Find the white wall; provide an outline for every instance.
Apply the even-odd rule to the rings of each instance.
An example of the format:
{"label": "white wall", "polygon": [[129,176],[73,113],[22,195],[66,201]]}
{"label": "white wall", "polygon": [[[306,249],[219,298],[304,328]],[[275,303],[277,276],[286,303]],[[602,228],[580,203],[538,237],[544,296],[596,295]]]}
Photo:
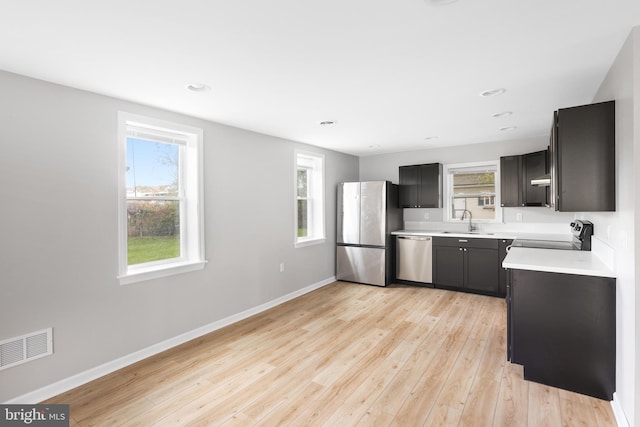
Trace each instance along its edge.
{"label": "white wall", "polygon": [[[614,249],[617,280],[616,400],[630,425],[640,425],[640,368],[640,340],[636,339],[636,331],[640,331],[640,316],[636,315],[636,308],[640,306],[640,292],[635,291],[640,281],[637,269],[640,264],[640,251],[635,250],[640,243],[640,198],[637,193],[640,188],[640,174],[635,173],[640,167],[640,27],[636,27],[622,48],[603,83],[594,97],[594,102],[616,99],[616,212],[592,212],[560,213],[544,208],[505,208],[502,227],[507,228],[514,226],[542,226],[547,232],[556,232],[574,218],[591,219],[594,223],[596,236]],[[360,180],[388,179],[398,183],[398,166],[437,162],[444,163],[457,163],[494,160],[502,156],[530,152],[546,148],[548,137],[537,139],[479,144],[364,157],[360,157]],[[422,229],[442,226],[442,209],[405,209],[405,226]],[[516,213],[523,214],[524,224],[514,224]],[[424,213],[429,213],[430,221],[424,220]]]}
{"label": "white wall", "polygon": [[[325,150],[3,72],[0,72],[0,259],[0,341],[48,327],[54,327],[54,355],[0,371],[0,403],[94,367],[335,276],[335,189],[338,182],[358,179],[358,158]],[[204,128],[206,266],[204,270],[125,286],[118,285],[117,222],[117,112],[121,110]],[[326,244],[294,249],[293,177],[294,151],[297,147],[326,155]],[[285,273],[279,273],[279,262],[285,262]]]}
{"label": "white wall", "polygon": [[[492,160],[497,160],[502,156],[522,154],[546,149],[549,144],[549,135],[532,139],[495,142],[448,147],[427,149],[423,150],[360,157],[360,179],[364,181],[369,180],[389,180],[395,183],[399,182],[398,166],[421,164],[438,162],[443,164],[473,162]],[[550,112],[549,126],[551,126],[552,117]]]}
{"label": "white wall", "polygon": [[[484,143],[444,148],[436,148],[417,151],[361,157],[360,162],[360,180],[375,180],[386,179],[398,183],[399,177],[398,166],[437,162],[444,164],[499,160],[502,156],[522,154],[547,149],[549,142],[549,135],[531,139]],[[513,231],[526,232],[539,231],[541,225],[547,234],[569,234],[568,223],[576,217],[575,213],[557,212],[547,208],[526,207],[528,208],[503,208],[503,224],[480,224],[481,229],[488,231]],[[466,228],[466,224],[448,223],[443,222],[443,209],[414,209],[404,209],[405,228],[422,230],[437,229],[458,229],[462,231]],[[553,119],[550,112],[550,124]],[[523,219],[518,220],[517,213]],[[430,218],[425,220],[425,213]]]}
{"label": "white wall", "polygon": [[640,253],[637,249],[640,238],[640,221],[637,217],[640,212],[640,200],[637,196],[637,190],[640,186],[640,174],[635,173],[640,167],[640,26],[633,30],[619,53],[594,99],[595,102],[616,99],[616,213],[589,214],[596,225],[595,231],[598,236],[615,249],[617,284],[617,303],[616,394],[615,398],[621,406],[630,425],[637,425],[640,408],[640,374],[637,369],[640,358],[640,340],[636,340],[636,331],[640,329],[639,319],[635,312],[640,305],[640,292],[635,291],[638,281],[637,267],[640,261]]}

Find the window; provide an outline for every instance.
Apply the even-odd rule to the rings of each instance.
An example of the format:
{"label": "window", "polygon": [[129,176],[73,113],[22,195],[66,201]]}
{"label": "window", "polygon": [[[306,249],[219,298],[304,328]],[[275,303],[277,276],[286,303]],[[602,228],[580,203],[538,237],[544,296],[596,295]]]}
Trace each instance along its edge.
{"label": "window", "polygon": [[495,196],[491,196],[489,197],[479,197],[478,200],[478,206],[481,206],[486,209],[491,208],[495,208]]}
{"label": "window", "polygon": [[295,242],[297,247],[324,242],[325,237],[324,226],[324,156],[300,151],[296,151],[295,158],[296,165],[295,174]]}
{"label": "window", "polygon": [[204,262],[201,147],[203,134],[201,129],[194,128],[121,112],[119,116],[120,179],[119,198],[119,218],[120,284],[126,284],[203,268]]}
{"label": "window", "polygon": [[447,221],[461,220],[465,211],[470,211],[474,222],[496,222],[501,221],[501,209],[496,209],[496,197],[499,204],[498,171],[498,162],[485,162],[477,163],[450,165],[445,165],[447,205],[446,209]]}

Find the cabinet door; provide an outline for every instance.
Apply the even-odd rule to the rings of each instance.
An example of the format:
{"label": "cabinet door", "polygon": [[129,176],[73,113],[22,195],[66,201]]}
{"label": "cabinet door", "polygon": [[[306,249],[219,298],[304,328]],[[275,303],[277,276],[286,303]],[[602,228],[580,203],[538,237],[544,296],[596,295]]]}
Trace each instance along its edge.
{"label": "cabinet door", "polygon": [[615,211],[615,106],[614,101],[600,103],[558,110],[557,119],[557,172],[558,210],[576,212],[599,211]]}
{"label": "cabinet door", "polygon": [[615,279],[611,278],[519,270],[512,270],[511,296],[512,362],[523,365],[525,379],[589,395],[610,401],[615,388],[615,350],[616,344]]}
{"label": "cabinet door", "polygon": [[514,156],[500,157],[501,192],[501,207],[518,207],[522,205],[522,175],[521,171],[522,165],[522,156],[518,155]]}
{"label": "cabinet door", "polygon": [[442,185],[441,172],[442,166],[438,162],[433,164],[425,164],[419,166],[418,203],[419,207],[424,208],[442,208]]}
{"label": "cabinet door", "polygon": [[497,293],[499,289],[500,270],[499,267],[499,251],[494,249],[464,248],[463,252],[465,255],[465,270],[466,276],[464,281],[466,289],[477,290],[487,292]]}
{"label": "cabinet door", "polygon": [[464,285],[464,255],[463,248],[455,246],[434,246],[433,250],[434,258],[434,283],[438,285],[452,287],[462,288]]}
{"label": "cabinet door", "polygon": [[399,167],[399,204],[401,208],[414,208],[419,206],[418,198],[419,166],[403,166]]}
{"label": "cabinet door", "polygon": [[523,206],[545,206],[547,202],[548,187],[538,186],[531,185],[531,180],[539,177],[545,174],[547,170],[547,150],[537,152],[529,153],[522,156],[523,162]]}
{"label": "cabinet door", "polygon": [[507,255],[507,247],[512,244],[513,240],[507,239],[501,239],[499,242],[499,268],[500,268],[498,293],[501,297],[506,295],[508,276],[508,271],[502,267],[502,263]]}

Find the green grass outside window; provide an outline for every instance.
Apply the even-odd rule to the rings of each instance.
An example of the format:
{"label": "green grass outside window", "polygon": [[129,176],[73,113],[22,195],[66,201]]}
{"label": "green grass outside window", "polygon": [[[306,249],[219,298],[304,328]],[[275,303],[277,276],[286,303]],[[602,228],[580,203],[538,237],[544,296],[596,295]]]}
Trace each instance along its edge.
{"label": "green grass outside window", "polygon": [[173,236],[156,236],[134,237],[128,237],[128,265],[132,265],[161,260],[180,257],[180,242],[178,234]]}

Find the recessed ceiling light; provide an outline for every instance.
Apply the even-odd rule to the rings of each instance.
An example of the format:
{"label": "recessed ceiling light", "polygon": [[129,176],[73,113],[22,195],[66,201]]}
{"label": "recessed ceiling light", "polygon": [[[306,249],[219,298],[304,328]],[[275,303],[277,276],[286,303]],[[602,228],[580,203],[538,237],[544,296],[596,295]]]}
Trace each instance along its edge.
{"label": "recessed ceiling light", "polygon": [[207,85],[199,83],[191,83],[187,85],[186,84],[186,89],[191,92],[204,92],[210,89]]}
{"label": "recessed ceiling light", "polygon": [[510,116],[514,113],[510,111],[503,111],[505,112],[496,113],[492,115],[492,117],[497,118],[505,117]]}
{"label": "recessed ceiling light", "polygon": [[381,146],[379,145],[375,144],[377,145],[370,145],[367,147],[371,149],[375,148],[379,148]]}
{"label": "recessed ceiling light", "polygon": [[325,126],[330,126],[335,124],[335,122],[333,121],[323,121],[319,122],[320,125]]}
{"label": "recessed ceiling light", "polygon": [[513,131],[517,129],[517,126],[508,126],[510,127],[505,127],[498,129],[501,131],[506,132]]}
{"label": "recessed ceiling light", "polygon": [[502,88],[497,88],[499,89],[488,90],[481,93],[480,92],[480,96],[484,97],[488,97],[500,95],[505,93],[506,91],[506,89]]}
{"label": "recessed ceiling light", "polygon": [[439,137],[437,136],[427,136],[429,137],[425,137],[424,140],[428,140],[427,141],[436,139]]}

